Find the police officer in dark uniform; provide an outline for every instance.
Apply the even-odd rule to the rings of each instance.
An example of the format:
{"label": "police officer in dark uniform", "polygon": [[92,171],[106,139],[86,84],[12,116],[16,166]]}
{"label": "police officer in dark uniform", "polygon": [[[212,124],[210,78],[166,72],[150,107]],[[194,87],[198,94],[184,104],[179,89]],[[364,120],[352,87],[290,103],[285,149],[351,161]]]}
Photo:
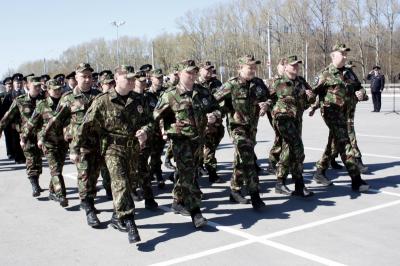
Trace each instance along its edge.
{"label": "police officer in dark uniform", "polygon": [[381,94],[384,88],[385,84],[385,79],[384,75],[380,73],[381,68],[378,66],[374,66],[372,72],[371,70],[367,76],[367,81],[368,79],[371,83],[371,92],[373,101],[374,109],[372,112],[380,112],[381,106]]}

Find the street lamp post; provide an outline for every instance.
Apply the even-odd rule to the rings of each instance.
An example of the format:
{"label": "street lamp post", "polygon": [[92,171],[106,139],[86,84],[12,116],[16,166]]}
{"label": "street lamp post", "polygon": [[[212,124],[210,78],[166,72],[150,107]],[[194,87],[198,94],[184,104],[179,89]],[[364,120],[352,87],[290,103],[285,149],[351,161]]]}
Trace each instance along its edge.
{"label": "street lamp post", "polygon": [[111,22],[112,25],[116,27],[117,39],[116,38],[117,44],[117,63],[118,67],[120,65],[120,61],[119,46],[119,27],[125,24],[127,22],[123,21],[115,21]]}

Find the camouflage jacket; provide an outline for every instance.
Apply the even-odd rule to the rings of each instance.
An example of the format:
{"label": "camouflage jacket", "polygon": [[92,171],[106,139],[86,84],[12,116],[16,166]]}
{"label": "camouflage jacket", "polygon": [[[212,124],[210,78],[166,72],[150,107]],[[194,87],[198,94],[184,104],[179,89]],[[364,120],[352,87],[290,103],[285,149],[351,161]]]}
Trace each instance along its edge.
{"label": "camouflage jacket", "polygon": [[[43,99],[43,96],[40,95],[34,99],[30,97],[28,92],[28,94],[24,94],[19,96],[14,100],[9,109],[5,114],[0,123],[0,132],[3,131],[6,126],[10,123],[16,123],[16,129],[20,134],[22,130],[26,126],[33,112],[36,107],[37,102]],[[32,137],[36,137],[35,133]]]}
{"label": "camouflage jacket", "polygon": [[[210,93],[214,94],[222,85],[221,80],[220,82],[217,78],[213,78],[209,80],[203,80],[199,78],[200,79],[196,82],[199,84],[204,87],[208,89]],[[216,123],[207,126],[206,131],[209,133],[217,132],[217,127],[222,126],[222,115],[220,118],[219,116],[216,122]]]}
{"label": "camouflage jacket", "polygon": [[344,67],[340,69],[336,68],[333,64],[331,64],[321,71],[316,77],[313,84],[313,90],[319,97],[320,106],[331,107],[337,107],[344,110],[350,106],[355,104],[357,100],[355,97],[355,91],[361,91],[365,96],[366,93],[354,72],[353,72],[351,68]]}
{"label": "camouflage jacket", "polygon": [[169,137],[178,137],[182,136],[194,139],[198,138],[203,139],[205,134],[205,130],[207,125],[207,113],[213,113],[217,118],[221,115],[218,109],[218,104],[210,92],[205,88],[197,84],[194,84],[193,90],[189,92],[183,89],[179,83],[176,87],[171,87],[165,91],[158,102],[153,114],[156,121],[157,122],[164,118],[164,129]]}
{"label": "camouflage jacket", "polygon": [[65,93],[62,97],[59,104],[58,104],[56,116],[49,122],[46,128],[43,133],[43,140],[46,142],[50,140],[51,136],[54,136],[54,134],[60,133],[60,129],[67,129],[66,135],[69,136],[72,141],[70,145],[70,151],[71,153],[76,150],[75,148],[76,143],[74,142],[75,136],[80,125],[82,124],[84,116],[92,103],[94,98],[101,93],[99,90],[91,88],[88,93],[82,93],[77,86],[73,91]]}
{"label": "camouflage jacket", "polygon": [[[143,94],[139,94],[132,91],[127,95],[126,103],[114,88],[107,92],[103,93],[96,98],[93,102],[86,114],[83,122],[74,138],[75,145],[75,152],[85,153],[93,151],[93,144],[97,145],[102,142],[102,152],[113,153],[118,153],[120,156],[127,148],[139,147],[137,138],[135,136],[137,130],[142,129],[146,131],[147,135],[151,134],[154,129],[154,122],[153,117],[147,102]],[[107,148],[112,144],[112,149]]]}
{"label": "camouflage jacket", "polygon": [[267,101],[270,97],[269,90],[261,79],[255,78],[250,81],[243,83],[241,83],[237,76],[230,79],[219,88],[214,94],[216,100],[222,104],[224,113],[227,114],[228,122],[230,131],[239,127],[245,130],[251,130],[248,132],[256,132],[259,116],[260,109],[258,103]]}
{"label": "camouflage jacket", "polygon": [[315,97],[309,98],[306,94],[306,90],[313,90],[310,86],[302,77],[298,76],[295,80],[290,80],[285,74],[273,81],[271,88],[271,95],[273,99],[273,103],[272,114],[275,119],[282,116],[296,118],[301,119],[304,111],[313,103],[315,102]]}
{"label": "camouflage jacket", "polygon": [[58,101],[56,103],[50,96],[45,99],[39,101],[31,117],[22,131],[21,137],[22,141],[28,139],[31,134],[37,134],[39,139],[44,143],[51,145],[55,145],[65,140],[61,134],[55,134],[51,136],[47,142],[44,142],[43,138],[43,134],[46,127],[49,122],[56,114],[56,112]]}

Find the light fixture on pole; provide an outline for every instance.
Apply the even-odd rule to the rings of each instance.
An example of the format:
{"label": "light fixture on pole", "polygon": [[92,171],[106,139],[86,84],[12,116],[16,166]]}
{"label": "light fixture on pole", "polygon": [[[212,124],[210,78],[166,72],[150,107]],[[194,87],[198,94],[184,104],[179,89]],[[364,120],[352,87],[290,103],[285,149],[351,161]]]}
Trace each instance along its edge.
{"label": "light fixture on pole", "polygon": [[119,46],[119,27],[125,24],[127,22],[123,21],[112,21],[111,24],[112,25],[116,27],[117,39],[116,38],[117,44],[117,63],[118,67],[120,65],[120,61]]}

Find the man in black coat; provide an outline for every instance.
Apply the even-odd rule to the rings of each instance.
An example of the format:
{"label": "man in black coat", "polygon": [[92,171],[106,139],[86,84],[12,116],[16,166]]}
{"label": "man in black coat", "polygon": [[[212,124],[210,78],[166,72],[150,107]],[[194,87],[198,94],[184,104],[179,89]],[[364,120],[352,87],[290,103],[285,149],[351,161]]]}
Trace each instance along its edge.
{"label": "man in black coat", "polygon": [[370,80],[371,84],[371,92],[373,101],[374,109],[372,112],[380,112],[381,106],[381,94],[384,88],[385,84],[385,79],[384,75],[380,72],[381,68],[378,66],[374,66],[372,72],[371,70],[367,76],[367,80]]}

